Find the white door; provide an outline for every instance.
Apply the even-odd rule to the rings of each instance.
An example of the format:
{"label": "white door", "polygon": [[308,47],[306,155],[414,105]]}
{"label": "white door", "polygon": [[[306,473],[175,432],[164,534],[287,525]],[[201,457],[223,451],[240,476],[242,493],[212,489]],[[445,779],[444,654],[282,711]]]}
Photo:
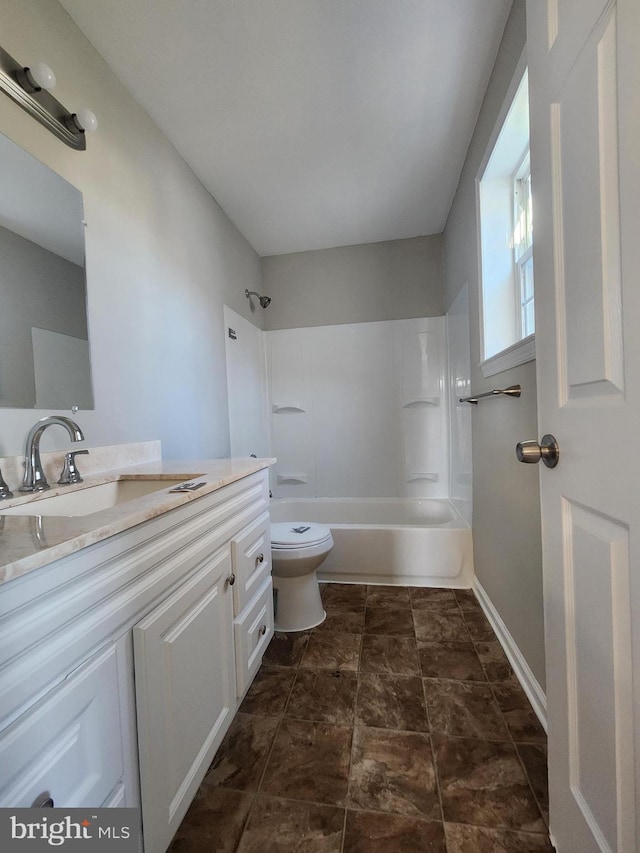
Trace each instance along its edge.
{"label": "white door", "polygon": [[640,458],[634,451],[640,426],[640,0],[527,0],[532,169],[535,234],[536,339],[540,433],[555,434],[561,450],[558,468],[540,470],[543,531],[551,815],[551,833],[559,853],[628,852],[640,850],[639,800],[640,674]]}
{"label": "white door", "polygon": [[232,457],[247,457],[253,453],[260,457],[268,456],[270,452],[266,393],[267,383],[264,332],[225,305],[224,312],[228,407],[229,411],[230,447]]}

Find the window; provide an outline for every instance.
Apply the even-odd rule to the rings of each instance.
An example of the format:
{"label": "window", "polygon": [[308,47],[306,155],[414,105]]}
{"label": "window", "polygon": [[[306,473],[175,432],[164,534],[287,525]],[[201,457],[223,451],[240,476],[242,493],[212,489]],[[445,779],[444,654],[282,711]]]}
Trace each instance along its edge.
{"label": "window", "polygon": [[533,244],[532,191],[529,148],[528,79],[526,69],[522,66],[511,87],[512,96],[507,99],[481,167],[477,183],[481,255],[482,370],[486,377],[535,357],[534,336],[535,330]]}
{"label": "window", "polygon": [[513,185],[514,207],[514,219],[513,242],[515,269],[515,279],[518,293],[519,309],[519,338],[524,338],[534,333],[535,329],[534,297],[533,246],[533,229],[530,160],[528,150],[526,157],[515,177]]}

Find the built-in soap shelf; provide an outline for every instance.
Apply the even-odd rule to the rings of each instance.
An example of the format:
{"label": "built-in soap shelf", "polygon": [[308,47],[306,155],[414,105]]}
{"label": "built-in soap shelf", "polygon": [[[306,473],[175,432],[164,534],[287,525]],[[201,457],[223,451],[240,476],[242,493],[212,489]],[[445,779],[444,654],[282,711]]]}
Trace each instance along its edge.
{"label": "built-in soap shelf", "polygon": [[415,472],[417,473],[411,473],[408,475],[407,482],[409,483],[422,481],[427,480],[427,481],[438,482],[440,477],[439,478],[439,473],[426,472],[422,473]]}
{"label": "built-in soap shelf", "polygon": [[418,398],[408,401],[403,404],[402,408],[406,409],[417,408],[428,406],[436,406],[440,405],[440,398],[437,396],[431,397]]}
{"label": "built-in soap shelf", "polygon": [[294,474],[277,474],[277,483],[280,485],[287,484],[289,485],[304,484],[308,483],[308,474],[304,473],[298,473]]}
{"label": "built-in soap shelf", "polygon": [[305,413],[306,409],[298,405],[286,405],[282,406],[278,405],[272,405],[272,411],[274,414],[299,413]]}

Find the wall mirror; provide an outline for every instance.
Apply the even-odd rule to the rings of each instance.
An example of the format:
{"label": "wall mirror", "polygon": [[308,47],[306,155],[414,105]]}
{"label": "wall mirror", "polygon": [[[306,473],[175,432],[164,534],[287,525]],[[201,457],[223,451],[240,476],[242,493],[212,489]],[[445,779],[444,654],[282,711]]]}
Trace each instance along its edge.
{"label": "wall mirror", "polygon": [[0,135],[0,316],[0,407],[54,409],[93,408],[86,300],[85,254],[82,194],[73,186],[4,136]]}

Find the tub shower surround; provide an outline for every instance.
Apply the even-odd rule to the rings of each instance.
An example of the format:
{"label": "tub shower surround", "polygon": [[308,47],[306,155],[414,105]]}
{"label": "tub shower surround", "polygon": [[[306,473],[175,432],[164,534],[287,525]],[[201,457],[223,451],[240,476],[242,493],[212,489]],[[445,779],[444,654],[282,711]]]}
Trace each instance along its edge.
{"label": "tub shower surround", "polygon": [[447,327],[447,342],[449,389],[450,447],[450,493],[451,501],[470,526],[472,523],[472,414],[473,406],[468,403],[461,403],[460,398],[471,395],[471,374],[469,308],[469,287],[465,283],[446,315]]}
{"label": "tub shower surround", "polygon": [[[427,318],[272,331],[266,333],[271,417],[272,451],[278,462],[271,473],[273,521],[296,519],[330,525],[335,547],[318,572],[322,580],[468,588],[473,579],[473,565],[469,502],[464,515],[450,502],[449,401],[451,382],[447,362],[458,364],[462,328],[453,337],[453,353],[447,354],[446,317]],[[456,433],[454,470],[457,482],[465,461],[458,459],[469,423]]]}
{"label": "tub shower surround", "polygon": [[270,331],[266,333],[271,417],[272,451],[278,460],[272,476],[272,490],[277,497],[449,498],[448,425],[448,388],[444,317],[427,318]]}

